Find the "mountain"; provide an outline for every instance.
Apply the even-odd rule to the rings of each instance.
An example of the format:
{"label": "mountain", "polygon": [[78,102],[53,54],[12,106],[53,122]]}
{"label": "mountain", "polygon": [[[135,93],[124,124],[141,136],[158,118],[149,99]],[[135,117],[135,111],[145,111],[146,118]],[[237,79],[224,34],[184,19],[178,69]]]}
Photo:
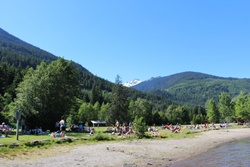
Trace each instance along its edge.
{"label": "mountain", "polygon": [[129,81],[123,84],[123,86],[130,87],[134,86],[142,82],[142,81],[138,79],[133,79],[135,80]]}
{"label": "mountain", "polygon": [[[4,30],[0,28],[0,112],[1,110],[1,97],[6,93],[10,93],[13,99],[16,97],[16,93],[15,89],[20,82],[21,82],[26,71],[29,67],[33,67],[34,69],[43,61],[50,63],[60,58],[50,53],[24,41],[10,34]],[[110,101],[110,93],[114,85],[115,84],[102,78],[94,75],[89,71],[76,62],[73,62],[75,66],[79,69],[81,76],[81,81],[82,95],[81,95],[84,100],[88,102],[90,99],[91,90],[94,86],[98,86],[98,87],[103,93],[104,98],[104,102]],[[135,100],[139,98],[145,99],[155,104],[163,105],[163,103],[172,104],[174,103],[170,100],[164,97],[141,92],[132,88],[126,88],[129,98],[129,100]]]}
{"label": "mountain", "polygon": [[221,92],[225,92],[229,94],[231,98],[233,98],[238,95],[241,91],[247,93],[250,91],[250,79],[228,78],[222,77],[196,72],[184,72],[162,77],[152,78],[137,85],[133,86],[134,89],[163,96],[175,100],[190,104],[196,105],[200,105],[204,106],[206,101],[211,98],[212,98],[218,101],[218,97]]}
{"label": "mountain", "polygon": [[[11,64],[17,67],[21,65],[22,68],[31,67],[35,68],[37,64],[39,64],[43,61],[50,62],[58,59],[58,57],[48,52],[30,44],[10,34],[4,30],[0,28],[0,58],[1,62],[6,62]],[[89,71],[80,65],[78,63],[74,62],[75,66],[86,72],[90,73]]]}
{"label": "mountain", "polygon": [[0,28],[0,41],[2,41],[14,43],[19,45],[28,46],[33,46],[29,44],[10,34],[4,30]]}

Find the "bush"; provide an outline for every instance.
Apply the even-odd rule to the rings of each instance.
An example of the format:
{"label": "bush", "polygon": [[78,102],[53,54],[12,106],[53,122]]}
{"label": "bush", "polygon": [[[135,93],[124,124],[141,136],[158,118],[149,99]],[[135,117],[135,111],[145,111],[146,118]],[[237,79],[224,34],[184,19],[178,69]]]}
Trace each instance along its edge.
{"label": "bush", "polygon": [[108,141],[112,140],[110,137],[102,133],[96,133],[96,134],[89,138],[89,140],[100,141]]}
{"label": "bush", "polygon": [[145,131],[146,133],[147,127],[145,121],[144,122],[143,117],[138,117],[136,116],[134,121],[133,128],[135,130],[137,137],[142,138],[145,136]]}

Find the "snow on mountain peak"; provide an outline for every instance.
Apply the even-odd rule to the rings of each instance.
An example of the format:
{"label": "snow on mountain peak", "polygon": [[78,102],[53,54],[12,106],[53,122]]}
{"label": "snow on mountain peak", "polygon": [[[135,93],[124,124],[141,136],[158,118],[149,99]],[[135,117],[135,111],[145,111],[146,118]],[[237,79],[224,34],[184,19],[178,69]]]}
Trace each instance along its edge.
{"label": "snow on mountain peak", "polygon": [[142,81],[138,79],[134,79],[134,80],[126,82],[127,83],[123,83],[123,86],[130,87],[134,86],[142,82]]}

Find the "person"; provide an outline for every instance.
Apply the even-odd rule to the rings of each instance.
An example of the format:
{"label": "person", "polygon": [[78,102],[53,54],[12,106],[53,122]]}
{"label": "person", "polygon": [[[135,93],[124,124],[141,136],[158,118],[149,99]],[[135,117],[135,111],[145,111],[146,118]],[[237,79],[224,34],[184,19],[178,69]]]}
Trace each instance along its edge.
{"label": "person", "polygon": [[8,136],[10,132],[9,129],[7,125],[6,126],[4,121],[1,126],[2,132],[3,133],[5,134],[5,137],[9,137]]}
{"label": "person", "polygon": [[133,134],[134,132],[132,128],[133,127],[130,127],[128,133],[127,131],[126,135]]}
{"label": "person", "polygon": [[61,135],[59,136],[64,137],[65,137],[66,133],[66,123],[64,119],[64,116],[62,116],[60,122],[59,121],[60,127],[60,129]]}
{"label": "person", "polygon": [[93,126],[90,130],[90,136],[94,135],[94,129]]}
{"label": "person", "polygon": [[116,124],[116,129],[119,133],[120,125],[120,124],[118,120],[116,120],[115,126]]}

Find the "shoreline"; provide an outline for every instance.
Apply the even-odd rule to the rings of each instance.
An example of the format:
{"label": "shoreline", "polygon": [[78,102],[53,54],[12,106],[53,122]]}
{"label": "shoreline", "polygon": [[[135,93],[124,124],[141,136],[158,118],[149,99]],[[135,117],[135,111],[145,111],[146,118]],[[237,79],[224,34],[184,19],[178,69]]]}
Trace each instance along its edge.
{"label": "shoreline", "polygon": [[7,166],[46,166],[56,167],[57,166],[64,166],[105,167],[103,166],[111,167],[124,166],[130,167],[134,166],[139,167],[149,166],[156,167],[166,167],[172,165],[177,162],[196,156],[224,143],[232,141],[239,140],[246,138],[250,138],[250,128],[241,128],[239,129],[228,129],[228,132],[224,129],[201,132],[194,138],[174,139],[158,139],[138,140],[115,142],[107,142],[84,145],[67,146],[59,147],[55,147],[55,149],[42,150],[36,155],[30,157],[25,157],[24,155],[16,157],[11,160],[0,158],[0,164]]}

